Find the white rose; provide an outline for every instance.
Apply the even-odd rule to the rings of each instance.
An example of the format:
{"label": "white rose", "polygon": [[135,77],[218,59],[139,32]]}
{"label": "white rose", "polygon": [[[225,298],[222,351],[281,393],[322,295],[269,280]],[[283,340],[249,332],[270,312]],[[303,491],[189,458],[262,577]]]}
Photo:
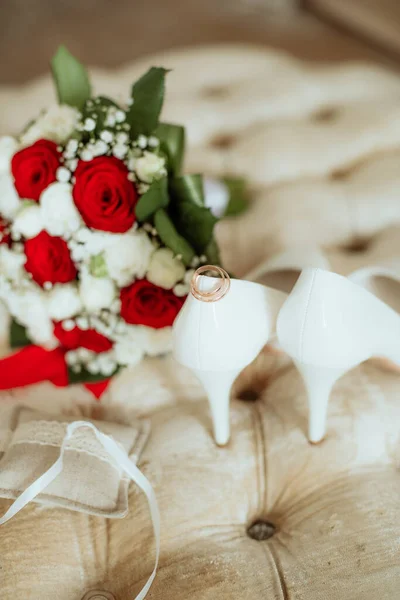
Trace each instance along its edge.
{"label": "white rose", "polygon": [[138,176],[143,182],[150,183],[156,178],[160,177],[166,173],[165,168],[165,159],[157,154],[151,152],[145,151],[142,157],[135,160],[135,170]]}
{"label": "white rose", "polygon": [[208,178],[204,178],[204,186],[205,206],[210,209],[213,215],[218,218],[222,217],[225,213],[229,202],[229,190],[225,183],[216,179],[206,177]]}
{"label": "white rose", "polygon": [[82,222],[81,217],[73,201],[72,192],[72,184],[56,182],[46,188],[42,193],[40,197],[44,226],[48,233],[55,236],[59,236],[76,232],[79,228]]}
{"label": "white rose", "polygon": [[84,306],[89,313],[96,313],[105,308],[110,308],[116,296],[116,289],[112,280],[105,277],[92,277],[87,270],[84,268],[81,272],[80,289],[80,295]]}
{"label": "white rose", "polygon": [[143,278],[148,267],[151,255],[154,251],[154,247],[149,237],[145,231],[141,230],[135,230],[122,235],[114,236],[114,241],[107,245],[104,251],[104,257],[109,275],[116,282],[119,287],[123,287],[128,285],[136,278]]}
{"label": "white rose", "polygon": [[147,327],[142,327],[145,331],[144,344],[144,349],[145,353],[151,356],[156,356],[164,354],[172,350],[172,327],[166,327],[159,329],[155,329]]}
{"label": "white rose", "polygon": [[23,267],[27,258],[24,253],[17,253],[10,249],[5,245],[0,245],[0,273],[7,279],[14,282],[18,282],[27,277],[26,271]]}
{"label": "white rose", "polygon": [[12,225],[12,232],[19,234],[27,239],[33,238],[42,231],[43,227],[42,211],[40,205],[36,203],[30,203],[25,206],[23,204],[21,208],[18,212]]}
{"label": "white rose", "polygon": [[73,241],[72,245],[76,244],[78,245],[82,260],[101,254],[106,247],[112,244],[120,237],[119,234],[114,234],[98,231],[93,231],[84,226],[73,234]]}
{"label": "white rose", "polygon": [[53,324],[47,310],[47,304],[45,294],[43,291],[32,286],[24,290],[21,289],[16,292],[12,292],[8,300],[8,306],[11,313],[18,321],[27,328],[27,332],[29,337],[33,342],[48,348],[53,348],[57,344],[53,334]]}
{"label": "white rose", "polygon": [[21,136],[21,141],[23,145],[29,145],[41,138],[45,138],[61,144],[65,142],[71,135],[76,128],[80,115],[76,109],[66,105],[54,105],[41,114],[38,118]]}
{"label": "white rose", "polygon": [[0,214],[4,217],[9,220],[13,219],[17,211],[20,206],[21,202],[14,186],[13,180],[10,174],[0,171]]}
{"label": "white rose", "polygon": [[82,301],[77,286],[72,284],[55,285],[48,294],[48,311],[51,318],[58,321],[64,320],[79,314],[82,309]]}
{"label": "white rose", "polygon": [[8,136],[0,137],[0,172],[10,172],[10,166],[12,157],[16,152],[18,148],[18,144],[14,137]]}
{"label": "white rose", "polygon": [[151,258],[147,274],[147,279],[154,284],[165,289],[172,289],[178,281],[182,280],[185,274],[186,269],[182,262],[177,258],[174,255],[171,249],[167,248],[160,248],[155,251]]}

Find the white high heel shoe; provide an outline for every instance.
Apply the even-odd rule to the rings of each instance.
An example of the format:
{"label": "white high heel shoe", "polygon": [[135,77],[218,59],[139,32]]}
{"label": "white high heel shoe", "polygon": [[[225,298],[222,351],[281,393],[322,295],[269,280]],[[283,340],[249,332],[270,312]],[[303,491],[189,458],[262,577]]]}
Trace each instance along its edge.
{"label": "white high heel shoe", "polygon": [[365,267],[353,272],[347,277],[352,281],[368,290],[374,295],[390,306],[395,310],[400,313],[400,271],[399,258],[398,260],[381,262],[382,264]]}
{"label": "white high heel shoe", "polygon": [[277,334],[280,345],[292,358],[301,374],[307,390],[309,406],[309,441],[316,443],[322,440],[325,434],[328,403],[331,390],[336,380],[349,370],[373,356],[384,357],[400,365],[400,316],[391,308],[368,291],[344,277],[321,269],[307,268],[302,272],[291,293],[281,308],[277,322]]}
{"label": "white high heel shoe", "polygon": [[286,293],[290,293],[298,278],[302,270],[308,267],[321,268],[326,270],[330,269],[329,261],[318,247],[306,245],[300,246],[291,246],[284,251],[271,257],[254,268],[246,274],[245,279],[259,283],[263,285],[275,288]]}
{"label": "white high heel shoe", "polygon": [[[382,256],[382,251],[377,257],[372,256],[369,265],[354,270],[355,259],[349,260],[348,256],[338,253],[328,256],[322,252],[320,248],[312,246],[293,246],[263,262],[246,274],[245,279],[252,281],[290,293],[302,270],[306,268],[318,268],[329,271],[340,271],[348,278],[369,291],[400,313],[400,251],[397,244],[394,253],[389,253],[386,249],[386,256]],[[400,229],[395,232],[400,235]]]}
{"label": "white high heel shoe", "polygon": [[[239,373],[254,360],[271,336],[275,333],[277,315],[287,295],[255,283],[241,280],[230,280],[226,272],[218,267],[207,266],[197,270],[193,278],[191,293],[188,297],[174,324],[173,347],[174,357],[182,364],[188,367],[195,373],[207,392],[212,416],[215,440],[218,445],[225,445],[229,440],[230,435],[229,414],[230,388]],[[201,275],[208,271],[215,271],[222,279]]]}

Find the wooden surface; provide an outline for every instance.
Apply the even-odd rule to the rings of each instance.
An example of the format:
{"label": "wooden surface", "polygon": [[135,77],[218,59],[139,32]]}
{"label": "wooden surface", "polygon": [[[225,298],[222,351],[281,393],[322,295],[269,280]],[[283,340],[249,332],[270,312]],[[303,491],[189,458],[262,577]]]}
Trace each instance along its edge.
{"label": "wooden surface", "polygon": [[308,6],[322,16],[327,18],[366,40],[373,43],[394,54],[400,56],[400,0],[308,0]]}
{"label": "wooden surface", "polygon": [[339,31],[298,7],[296,0],[232,0],[228,3],[222,0],[130,0],[35,0],[0,0],[0,83],[24,82],[47,71],[49,59],[58,45],[64,43],[85,62],[92,65],[111,67],[119,65],[141,55],[174,47],[214,42],[238,41],[260,43],[287,50],[298,56],[313,60],[339,60],[352,58],[385,60],[383,55],[345,33]]}

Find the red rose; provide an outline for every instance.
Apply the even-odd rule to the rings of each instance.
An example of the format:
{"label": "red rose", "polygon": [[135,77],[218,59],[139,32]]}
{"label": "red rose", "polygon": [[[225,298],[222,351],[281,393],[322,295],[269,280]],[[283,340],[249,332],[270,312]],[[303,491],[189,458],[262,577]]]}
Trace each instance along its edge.
{"label": "red rose", "polygon": [[135,208],[137,200],[137,193],[133,184],[128,178],[128,169],[122,161],[114,157],[107,157],[101,156],[87,162],[80,161],[75,172],[75,183],[73,189],[73,195],[74,201],[87,226],[104,231],[116,233],[122,233],[130,229],[135,221]]}
{"label": "red rose", "polygon": [[67,244],[62,238],[50,236],[47,232],[43,231],[35,237],[25,242],[25,253],[27,258],[25,264],[25,268],[27,272],[31,273],[33,280],[41,286],[46,282],[57,283],[66,283],[76,278],[77,271],[71,258]]}
{"label": "red rose", "polygon": [[163,289],[153,284],[146,280],[138,280],[129,286],[121,290],[121,316],[127,323],[146,326],[157,329],[172,325],[184,302],[184,298],[177,297],[172,291]]}
{"label": "red rose", "polygon": [[3,244],[10,245],[11,241],[10,228],[9,230],[10,224],[8,223],[0,217],[0,245]]}
{"label": "red rose", "polygon": [[70,331],[63,330],[61,323],[56,323],[54,327],[54,334],[55,336],[63,347],[69,350],[73,350],[77,348],[85,348],[96,353],[106,352],[110,350],[114,344],[107,338],[93,329],[85,330],[81,330],[76,326]]}
{"label": "red rose", "polygon": [[56,180],[56,172],[60,164],[60,153],[57,149],[57,145],[53,142],[45,139],[40,139],[32,145],[21,150],[14,155],[11,162],[11,168],[14,179],[14,184],[20,198],[28,199],[38,201],[43,190]]}

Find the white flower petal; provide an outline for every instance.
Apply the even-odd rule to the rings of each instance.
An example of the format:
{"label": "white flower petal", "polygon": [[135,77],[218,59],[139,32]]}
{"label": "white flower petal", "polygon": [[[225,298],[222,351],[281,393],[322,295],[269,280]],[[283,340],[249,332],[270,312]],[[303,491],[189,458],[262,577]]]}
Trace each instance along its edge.
{"label": "white flower petal", "polygon": [[13,178],[6,172],[0,172],[0,215],[4,217],[9,220],[13,219],[19,207],[20,207],[21,201],[18,195],[14,186]]}
{"label": "white flower petal", "polygon": [[21,135],[21,141],[23,145],[29,145],[41,138],[48,139],[60,144],[65,142],[71,135],[76,128],[79,118],[79,113],[76,109],[66,105],[53,105],[38,117],[34,123]]}
{"label": "white flower petal", "polygon": [[138,176],[142,181],[146,183],[150,183],[156,178],[158,178],[165,174],[165,161],[164,157],[159,156],[152,152],[145,151],[142,157],[136,159],[135,164],[135,170]]}
{"label": "white flower petal", "polygon": [[31,203],[26,206],[23,206],[18,212],[12,225],[12,234],[18,234],[28,239],[35,237],[43,230],[43,222],[42,211],[40,205],[36,203]]}
{"label": "white flower petal", "polygon": [[53,324],[48,313],[45,293],[33,285],[24,290],[20,289],[11,293],[8,298],[8,307],[11,313],[17,321],[27,328],[28,336],[32,342],[50,348],[56,347],[57,343],[53,334]]}
{"label": "white flower petal", "polygon": [[104,257],[110,277],[112,277],[119,287],[123,287],[128,285],[136,278],[143,278],[147,270],[151,256],[154,251],[154,247],[148,235],[143,229],[134,231],[130,231],[125,234],[114,236],[114,238],[104,251]]}
{"label": "white flower petal", "polygon": [[175,257],[172,251],[168,248],[159,248],[154,253],[151,258],[147,274],[147,279],[154,284],[165,289],[172,289],[178,281],[181,281],[185,275],[185,267],[179,259]]}
{"label": "white flower petal", "polygon": [[42,193],[40,197],[44,227],[50,235],[61,236],[65,234],[71,234],[75,232],[80,228],[82,221],[80,214],[74,203],[72,195],[72,185],[68,183],[55,182],[46,188]]}
{"label": "white flower petal", "polygon": [[62,285],[55,285],[49,293],[48,296],[48,311],[51,318],[57,321],[68,319],[80,313],[83,307],[81,298],[77,286],[73,284],[64,284]]}
{"label": "white flower petal", "polygon": [[15,138],[8,136],[0,137],[0,172],[10,172],[11,161],[12,157],[18,149],[18,144]]}
{"label": "white flower petal", "polygon": [[0,272],[7,280],[19,283],[26,277],[26,273],[23,267],[27,258],[24,253],[17,253],[10,249],[5,245],[0,245]]}
{"label": "white flower petal", "polygon": [[116,296],[116,292],[115,285],[111,279],[105,277],[99,278],[91,276],[86,269],[81,270],[80,291],[80,295],[84,306],[89,313],[96,313],[105,308],[110,308]]}

